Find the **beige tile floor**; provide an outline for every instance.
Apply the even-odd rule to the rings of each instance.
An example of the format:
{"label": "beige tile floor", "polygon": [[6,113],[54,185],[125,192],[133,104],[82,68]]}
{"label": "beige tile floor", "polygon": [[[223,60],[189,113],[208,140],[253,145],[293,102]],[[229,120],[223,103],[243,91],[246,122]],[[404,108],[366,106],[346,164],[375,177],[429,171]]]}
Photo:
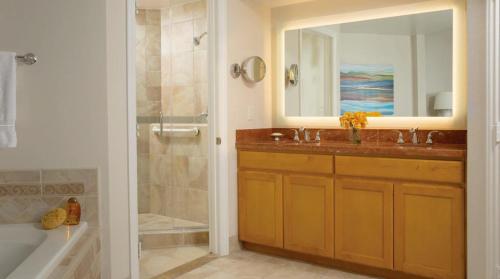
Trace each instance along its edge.
{"label": "beige tile floor", "polygon": [[373,277],[353,274],[297,261],[274,257],[247,251],[238,251],[229,256],[216,259],[177,278],[186,279],[258,279],[264,278],[269,279],[330,279],[369,279]]}
{"label": "beige tile floor", "polygon": [[208,246],[188,246],[184,247],[179,247],[163,249],[151,249],[142,251],[142,256],[140,262],[140,279],[148,279],[153,278],[177,267],[183,265],[201,257],[203,257],[209,254],[209,250]]}
{"label": "beige tile floor", "polygon": [[147,213],[139,214],[139,233],[168,231],[177,228],[200,228],[209,227],[205,224],[199,223],[181,219],[155,214]]}

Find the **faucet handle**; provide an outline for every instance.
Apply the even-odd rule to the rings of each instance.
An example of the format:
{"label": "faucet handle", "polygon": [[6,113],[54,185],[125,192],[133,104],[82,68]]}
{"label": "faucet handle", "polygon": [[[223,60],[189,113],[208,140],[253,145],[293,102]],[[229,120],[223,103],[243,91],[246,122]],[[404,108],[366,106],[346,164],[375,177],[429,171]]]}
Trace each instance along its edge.
{"label": "faucet handle", "polygon": [[433,144],[433,140],[432,137],[434,133],[437,133],[442,134],[441,132],[434,130],[435,131],[430,131],[427,135],[426,145],[427,144]]}
{"label": "faucet handle", "polygon": [[307,142],[311,141],[310,140],[310,130],[304,130],[304,140]]}
{"label": "faucet handle", "polygon": [[397,144],[403,144],[405,143],[403,133],[401,131],[397,130],[393,130],[393,131],[398,133],[398,137]]}
{"label": "faucet handle", "polygon": [[413,144],[419,144],[418,133],[419,128],[417,127],[415,128],[410,128],[409,131],[411,135],[411,140]]}
{"label": "faucet handle", "polygon": [[320,132],[323,130],[317,130],[315,137],[315,141],[319,142],[320,140],[321,142],[321,137]]}
{"label": "faucet handle", "polygon": [[292,129],[293,133],[294,131],[294,136],[293,140],[297,142],[301,141],[300,140],[299,135],[299,131],[296,129]]}

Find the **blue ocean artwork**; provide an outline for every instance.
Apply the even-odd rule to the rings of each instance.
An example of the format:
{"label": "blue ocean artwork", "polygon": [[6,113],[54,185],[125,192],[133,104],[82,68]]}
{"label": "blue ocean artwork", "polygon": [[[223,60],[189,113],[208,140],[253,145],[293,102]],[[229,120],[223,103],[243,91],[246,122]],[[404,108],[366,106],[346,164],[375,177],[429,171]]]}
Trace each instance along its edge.
{"label": "blue ocean artwork", "polygon": [[340,86],[341,108],[341,114],[348,112],[356,112],[360,111],[367,112],[378,112],[384,115],[394,115],[394,69],[392,65],[364,65],[342,64],[340,71]]}

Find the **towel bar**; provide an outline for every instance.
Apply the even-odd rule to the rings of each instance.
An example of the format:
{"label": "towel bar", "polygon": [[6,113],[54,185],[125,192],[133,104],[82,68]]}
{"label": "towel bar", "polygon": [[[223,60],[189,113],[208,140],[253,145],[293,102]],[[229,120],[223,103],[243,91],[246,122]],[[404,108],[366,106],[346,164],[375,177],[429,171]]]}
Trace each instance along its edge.
{"label": "towel bar", "polygon": [[24,55],[18,55],[16,56],[16,60],[21,63],[23,63],[27,65],[31,65],[35,64],[38,60],[38,57],[32,53],[28,53]]}

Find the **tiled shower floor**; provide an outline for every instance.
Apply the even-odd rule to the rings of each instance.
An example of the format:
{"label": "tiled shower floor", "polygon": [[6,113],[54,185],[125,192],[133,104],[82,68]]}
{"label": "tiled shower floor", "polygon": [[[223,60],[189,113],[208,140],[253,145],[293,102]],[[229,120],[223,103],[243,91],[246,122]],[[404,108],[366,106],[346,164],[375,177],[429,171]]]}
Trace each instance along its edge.
{"label": "tiled shower floor", "polygon": [[139,214],[139,233],[148,233],[152,232],[156,233],[161,232],[166,232],[179,229],[182,230],[193,230],[208,229],[208,225],[206,224],[190,221],[182,219],[165,216],[161,215],[148,213]]}

